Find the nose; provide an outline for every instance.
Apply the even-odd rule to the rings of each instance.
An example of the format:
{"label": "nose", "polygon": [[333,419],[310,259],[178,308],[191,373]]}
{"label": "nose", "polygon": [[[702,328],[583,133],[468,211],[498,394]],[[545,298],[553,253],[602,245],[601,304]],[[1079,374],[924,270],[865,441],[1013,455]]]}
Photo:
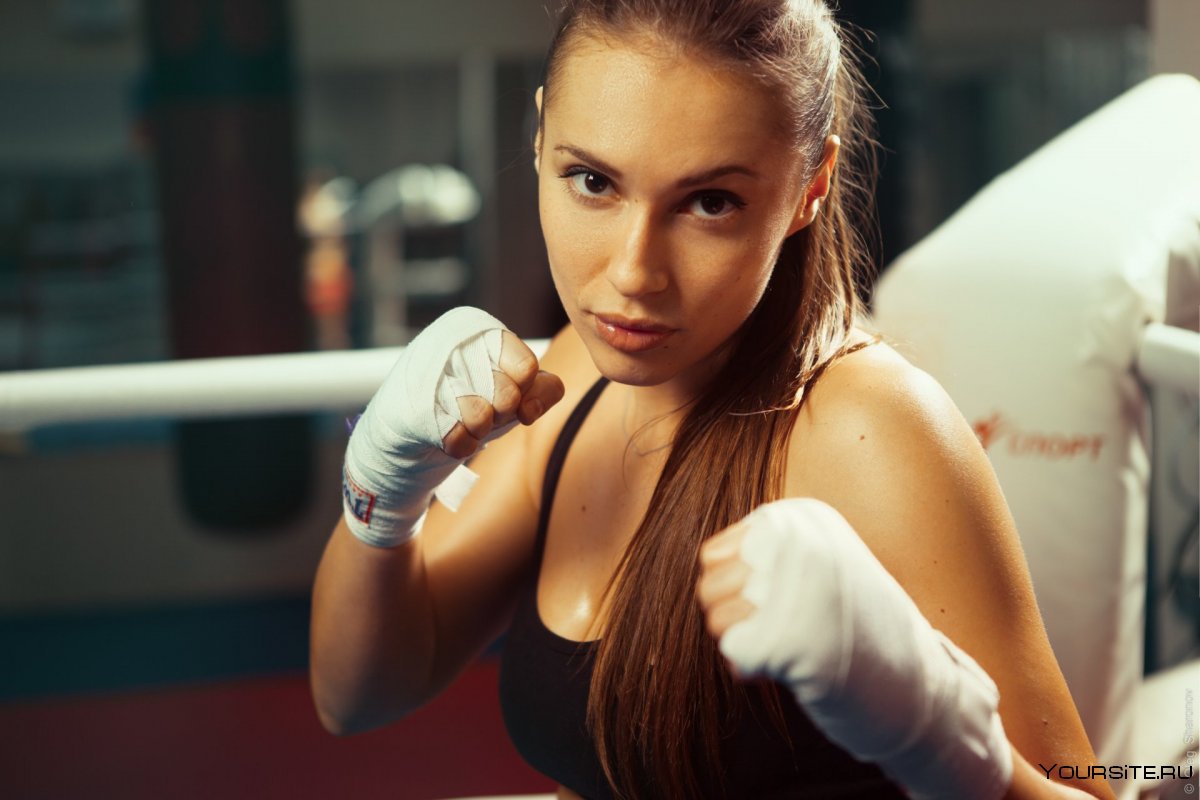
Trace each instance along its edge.
{"label": "nose", "polygon": [[611,285],[625,297],[636,297],[663,291],[669,284],[666,241],[662,231],[658,230],[649,210],[633,208],[626,213],[628,218],[620,234],[620,241],[608,265],[607,278]]}

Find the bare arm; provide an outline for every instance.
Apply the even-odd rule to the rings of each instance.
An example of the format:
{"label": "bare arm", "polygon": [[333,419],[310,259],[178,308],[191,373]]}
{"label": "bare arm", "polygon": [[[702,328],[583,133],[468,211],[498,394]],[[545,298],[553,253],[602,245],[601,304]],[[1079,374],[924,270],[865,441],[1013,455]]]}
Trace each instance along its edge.
{"label": "bare arm", "polygon": [[[314,583],[310,642],[310,682],[319,718],[330,732],[346,734],[375,728],[401,717],[433,697],[462,671],[508,624],[522,577],[531,563],[537,510],[529,489],[529,429],[521,425],[490,444],[471,463],[480,480],[455,514],[434,501],[417,536],[392,547],[371,547],[352,533],[344,520],[339,521],[323,555]],[[458,458],[471,454],[491,428],[514,416],[529,425],[563,397],[562,381],[539,368],[538,361],[508,332],[496,377],[494,406],[475,396],[459,397],[462,419],[444,438],[445,452]],[[507,361],[509,352],[526,354],[515,363]],[[541,407],[526,405],[535,398]]]}
{"label": "bare arm", "polygon": [[394,549],[381,549],[368,546],[350,534],[343,519],[339,520],[321,558],[313,590],[310,641],[310,686],[321,723],[328,731],[341,735],[372,729],[399,717],[422,702],[434,645],[434,626],[420,536]]}
{"label": "bare arm", "polygon": [[418,537],[390,550],[368,546],[352,535],[340,519],[322,557],[314,583],[310,646],[310,676],[313,695],[321,722],[329,731],[342,735],[376,728],[406,715],[446,686],[507,625],[515,590],[532,549],[535,513],[522,477],[525,430],[519,427],[487,448],[472,465],[481,480],[456,514],[435,502]]}

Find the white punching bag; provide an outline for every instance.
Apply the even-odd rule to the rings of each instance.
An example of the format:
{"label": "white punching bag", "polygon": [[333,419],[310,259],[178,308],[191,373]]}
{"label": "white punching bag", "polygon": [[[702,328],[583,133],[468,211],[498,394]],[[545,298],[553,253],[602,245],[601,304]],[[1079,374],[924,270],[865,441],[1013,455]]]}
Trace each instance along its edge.
{"label": "white punching bag", "polygon": [[[933,233],[898,259],[877,284],[873,322],[903,354],[942,383],[981,438],[1016,520],[1049,636],[1101,765],[1126,765],[1133,734],[1134,696],[1142,677],[1149,465],[1144,392],[1132,368],[1146,323],[1168,321],[1168,307],[1195,309],[1195,300],[1167,302],[1167,283],[1193,286],[1200,269],[1200,82],[1183,75],[1154,77],[1108,104],[993,181]],[[1113,780],[1113,789],[1127,797],[1132,787]]]}

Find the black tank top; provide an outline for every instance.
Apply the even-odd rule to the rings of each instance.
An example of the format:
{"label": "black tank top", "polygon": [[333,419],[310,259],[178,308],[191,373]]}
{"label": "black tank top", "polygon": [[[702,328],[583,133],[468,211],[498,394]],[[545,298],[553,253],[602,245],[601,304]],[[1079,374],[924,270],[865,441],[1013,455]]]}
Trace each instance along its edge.
{"label": "black tank top", "polygon": [[[502,652],[499,683],[500,702],[507,730],[519,753],[537,770],[589,800],[607,800],[613,797],[584,721],[597,642],[578,642],[558,636],[544,625],[537,610],[537,584],[552,502],[569,446],[608,381],[602,377],[586,394],[566,422],[552,450],[545,473],[536,542],[535,567],[522,593]],[[906,797],[875,766],[859,762],[826,739],[810,722],[787,691],[780,691],[790,743],[779,734],[757,692],[750,691],[750,714],[744,714],[735,736],[724,743],[722,750],[730,798],[825,798],[875,800]],[[657,797],[654,787],[645,787],[646,796]]]}

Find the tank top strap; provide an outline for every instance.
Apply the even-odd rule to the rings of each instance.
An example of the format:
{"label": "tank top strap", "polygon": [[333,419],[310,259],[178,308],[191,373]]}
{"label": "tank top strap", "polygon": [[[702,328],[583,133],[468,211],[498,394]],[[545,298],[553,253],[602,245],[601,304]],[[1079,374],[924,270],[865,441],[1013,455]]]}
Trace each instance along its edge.
{"label": "tank top strap", "polygon": [[587,392],[573,410],[560,432],[549,457],[544,477],[536,540],[536,551],[540,560],[547,532],[549,518],[560,474],[568,451],[579,429],[604,389],[609,384],[609,379],[601,377]]}

